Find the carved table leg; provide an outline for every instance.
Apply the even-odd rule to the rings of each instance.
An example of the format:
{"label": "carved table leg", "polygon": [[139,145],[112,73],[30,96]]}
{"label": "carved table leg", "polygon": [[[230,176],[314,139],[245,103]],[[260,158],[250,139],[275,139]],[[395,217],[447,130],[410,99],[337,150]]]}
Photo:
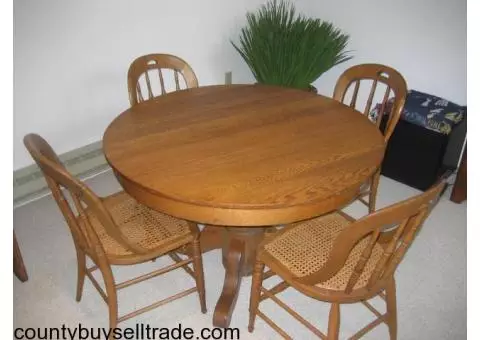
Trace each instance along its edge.
{"label": "carved table leg", "polygon": [[256,249],[258,245],[262,240],[264,235],[264,228],[239,228],[229,227],[224,229],[223,236],[223,262],[225,269],[225,277],[223,289],[220,297],[215,308],[213,320],[213,325],[217,327],[228,327],[230,323],[231,318],[237,299],[242,276],[251,275],[255,261]]}

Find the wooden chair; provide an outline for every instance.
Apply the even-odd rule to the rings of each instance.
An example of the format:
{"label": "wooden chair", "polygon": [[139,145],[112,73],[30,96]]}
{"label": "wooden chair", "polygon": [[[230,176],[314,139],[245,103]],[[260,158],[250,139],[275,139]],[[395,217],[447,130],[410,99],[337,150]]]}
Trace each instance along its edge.
{"label": "wooden chair", "polygon": [[[119,192],[109,196],[100,198],[82,182],[72,176],[64,167],[48,143],[38,135],[30,134],[23,139],[26,147],[42,171],[56,201],[66,220],[72,235],[78,260],[78,275],[76,300],[80,301],[82,294],[85,276],[89,278],[109,307],[109,324],[112,329],[120,322],[197,291],[199,295],[201,310],[206,313],[204,278],[202,261],[199,244],[199,232],[196,224],[175,218],[152,210],[138,203],[124,192]],[[171,271],[181,267],[194,278],[197,286],[123,316],[118,317],[117,290]],[[116,283],[111,269],[112,265],[133,265],[152,260],[167,253],[175,263],[166,267],[124,282]],[[174,250],[190,244],[193,255],[185,259],[180,258]],[[101,272],[106,289],[106,293],[92,275],[98,268]],[[94,266],[87,268],[86,255],[93,261]],[[188,265],[193,262],[193,271]]]}
{"label": "wooden chair", "polygon": [[[346,99],[346,95],[352,85],[354,86],[352,95],[349,106],[361,111],[367,116],[370,114],[378,83],[386,85],[386,89],[374,122],[378,128],[386,111],[387,105],[392,105],[384,131],[385,143],[387,143],[393,132],[403,110],[407,94],[407,85],[403,77],[399,72],[392,68],[384,65],[376,64],[360,64],[352,67],[348,69],[339,77],[334,90],[333,98],[338,101],[344,103]],[[375,211],[376,198],[381,169],[379,168],[369,181],[362,186],[358,195],[357,199],[368,207],[370,213]],[[365,107],[362,109],[358,107],[358,95],[360,87],[360,83],[369,79],[372,83],[366,103]],[[364,198],[368,195],[368,201]]]}
{"label": "wooden chair", "polygon": [[[396,299],[394,273],[420,227],[429,214],[444,187],[445,183],[441,182],[425,193],[380,210],[358,220],[339,211],[316,218],[291,225],[261,243],[258,249],[252,282],[250,308],[249,331],[253,331],[255,319],[258,315],[284,337],[290,339],[288,335],[258,308],[260,302],[266,299],[271,299],[319,337],[323,339],[338,339],[340,320],[340,304],[360,302],[376,315],[377,319],[363,328],[349,339],[357,339],[384,321],[388,326],[391,340],[397,338]],[[328,325],[328,335],[324,334],[275,296],[290,286],[304,294],[315,299],[331,303]],[[380,295],[386,302],[386,314],[381,314],[367,300]],[[269,290],[262,287],[262,280],[279,274],[283,281]],[[264,274],[264,265],[271,269]]]}
{"label": "wooden chair", "polygon": [[140,78],[144,75],[148,98],[151,99],[155,97],[152,87],[152,83],[149,72],[151,70],[157,70],[158,74],[160,89],[162,95],[166,93],[164,77],[161,69],[168,69],[173,70],[176,91],[181,89],[179,78],[179,74],[182,76],[186,86],[186,88],[191,88],[198,87],[198,80],[192,68],[183,60],[179,57],[167,54],[150,54],[139,57],[132,62],[128,71],[128,87],[130,104],[133,106],[145,100],[142,91]]}

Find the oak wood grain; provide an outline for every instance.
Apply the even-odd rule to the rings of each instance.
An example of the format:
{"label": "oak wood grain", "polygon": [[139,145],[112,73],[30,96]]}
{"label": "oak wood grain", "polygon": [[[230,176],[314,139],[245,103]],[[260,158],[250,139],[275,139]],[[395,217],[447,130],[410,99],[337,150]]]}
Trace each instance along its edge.
{"label": "oak wood grain", "polygon": [[104,151],[108,161],[125,190],[143,204],[171,215],[201,223],[228,226],[267,226],[288,223],[326,213],[346,203],[354,197],[361,184],[375,172],[383,157],[385,145],[383,137],[376,127],[366,118],[347,106],[328,98],[304,91],[260,85],[230,85],[202,87],[178,91],[140,103],[120,114],[108,127],[103,138]]}

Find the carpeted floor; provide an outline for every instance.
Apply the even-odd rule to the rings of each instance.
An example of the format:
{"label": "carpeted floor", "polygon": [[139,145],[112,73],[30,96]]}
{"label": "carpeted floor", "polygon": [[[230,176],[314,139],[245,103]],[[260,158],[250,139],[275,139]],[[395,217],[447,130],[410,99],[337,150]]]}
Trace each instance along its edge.
{"label": "carpeted floor", "polygon": [[[458,205],[449,201],[447,191],[422,229],[397,271],[398,339],[466,339],[466,203]],[[51,197],[46,197],[14,210],[14,226],[30,279],[24,284],[13,276],[14,298],[14,328],[76,326],[80,323],[87,328],[108,327],[108,312],[105,304],[90,282],[86,281],[82,302],[75,302],[76,277],[76,257],[72,240],[67,227],[57,207]],[[137,324],[148,324],[152,327],[191,327],[200,334],[201,328],[212,327],[212,313],[223,284],[224,272],[221,262],[221,253],[217,250],[203,255],[206,285],[208,313],[204,315],[200,311],[197,295],[193,294],[120,324],[120,327],[133,327]],[[193,281],[184,271],[178,270],[120,291],[119,296],[119,306],[121,314],[146,305],[153,301],[193,286]],[[232,318],[231,327],[239,327],[241,339],[277,339],[281,337],[259,318],[254,333],[247,332],[248,307],[251,279],[247,277],[243,279],[238,302]],[[280,298],[313,323],[326,331],[329,305],[310,299],[290,289],[280,294]],[[342,305],[340,339],[347,338],[375,317],[362,305]],[[262,310],[276,321],[295,339],[314,339],[313,335],[300,324],[272,303],[268,301],[261,305]],[[383,207],[418,193],[418,191],[386,178],[382,178],[378,198],[378,207]],[[110,171],[87,181],[97,194],[104,195],[118,191],[120,187]],[[170,262],[166,258],[133,267],[117,267],[113,272],[120,281]],[[387,326],[381,325],[365,336],[365,339],[388,339]],[[360,204],[348,207],[346,211],[358,218],[367,210]],[[383,311],[382,300],[378,299],[372,303]]]}

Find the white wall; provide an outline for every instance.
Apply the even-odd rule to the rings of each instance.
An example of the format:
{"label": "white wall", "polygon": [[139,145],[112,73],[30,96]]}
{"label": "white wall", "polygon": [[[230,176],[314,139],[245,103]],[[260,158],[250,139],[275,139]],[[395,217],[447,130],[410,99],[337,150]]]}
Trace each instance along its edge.
{"label": "white wall", "polygon": [[347,0],[325,0],[323,1],[303,1],[301,7],[305,13],[330,21],[350,34],[351,40],[349,47],[355,57],[346,63],[332,69],[314,83],[321,93],[331,95],[336,79],[348,67],[355,64],[371,62],[387,64],[401,72],[407,82],[408,87],[440,96],[462,105],[467,104],[467,0],[365,0],[361,1]]}
{"label": "white wall", "polygon": [[[35,132],[44,136],[58,152],[62,153],[101,139],[105,128],[114,117],[128,107],[126,72],[131,61],[139,55],[156,52],[176,54],[188,61],[195,71],[202,85],[223,83],[225,71],[233,71],[233,81],[237,83],[254,81],[248,69],[230,44],[229,39],[235,39],[244,19],[245,10],[256,8],[264,0],[101,0],[70,1],[66,0],[15,0],[14,5],[14,170],[33,163],[23,147],[22,138],[26,133]],[[462,104],[466,104],[466,0],[362,0],[297,0],[297,7],[304,12],[333,22],[351,35],[350,49],[354,51],[355,59],[328,72],[314,83],[322,94],[331,95],[337,76],[349,65],[365,62],[376,62],[388,64],[398,69],[407,79],[409,87],[437,94]]]}

